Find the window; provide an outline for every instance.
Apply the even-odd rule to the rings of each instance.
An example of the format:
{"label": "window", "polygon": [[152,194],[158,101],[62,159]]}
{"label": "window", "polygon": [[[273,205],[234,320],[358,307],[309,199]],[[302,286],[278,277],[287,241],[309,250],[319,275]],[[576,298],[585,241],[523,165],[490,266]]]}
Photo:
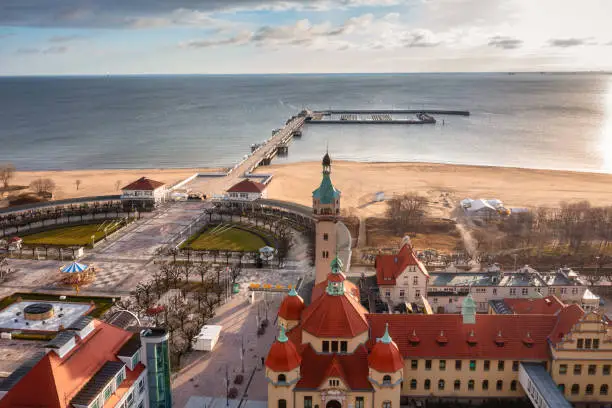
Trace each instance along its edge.
{"label": "window", "polygon": [[431,370],[432,364],[432,360],[426,360],[425,363],[425,369],[427,370]]}
{"label": "window", "polygon": [[572,288],[572,294],[577,294],[578,292],[578,288]]}
{"label": "window", "polygon": [[586,387],[586,392],[585,390],[586,395],[593,395],[594,388],[593,384],[588,384]]}
{"label": "window", "polygon": [[577,384],[573,384],[571,388],[571,393],[572,395],[576,395],[579,394],[579,385]]}
{"label": "window", "polygon": [[470,360],[470,362],[469,367],[470,371],[475,371],[476,369],[476,360]]}
{"label": "window", "polygon": [[581,374],[581,370],[582,366],[583,365],[577,364],[574,365],[574,369],[573,371],[574,375],[579,375]]}
{"label": "window", "polygon": [[287,406],[286,400],[284,399],[279,399],[278,402],[278,408],[286,408]]}
{"label": "window", "polygon": [[519,362],[517,361],[513,361],[512,366],[512,371],[516,372],[517,370],[518,372],[519,366]]}
{"label": "window", "polygon": [[580,349],[584,348],[584,339],[581,339],[581,338],[577,340],[577,348]]}
{"label": "window", "polygon": [[341,341],[340,344],[340,352],[345,353],[347,353],[347,349],[348,345],[347,341]]}
{"label": "window", "polygon": [[323,352],[329,352],[329,341],[323,341],[322,344],[322,348]]}
{"label": "window", "polygon": [[415,390],[417,387],[417,381],[416,379],[412,379],[410,382],[410,388],[411,390]]}
{"label": "window", "polygon": [[140,382],[139,380],[138,389],[140,395],[144,390],[144,378],[141,378]]}
{"label": "window", "polygon": [[340,384],[339,380],[335,379],[330,379],[329,381],[329,385],[333,387],[338,387]]}
{"label": "window", "polygon": [[417,289],[415,291],[415,297],[418,298],[420,297],[420,291],[421,290]]}
{"label": "window", "polygon": [[559,374],[561,375],[565,375],[567,372],[567,364],[560,364],[559,367]]}
{"label": "window", "polygon": [[107,387],[104,391],[104,400],[105,402],[109,399],[112,394],[112,390],[111,386],[107,386]]}
{"label": "window", "polygon": [[493,288],[492,291],[492,293],[493,295],[497,295],[497,288]]}
{"label": "window", "polygon": [[551,287],[549,287],[548,290],[548,294],[550,295],[554,295],[556,291],[556,289]]}
{"label": "window", "polygon": [[391,385],[391,376],[389,375],[385,375],[383,378],[383,385]]}
{"label": "window", "polygon": [[484,363],[484,371],[489,371],[490,369],[490,360],[485,360]]}
{"label": "window", "polygon": [[135,353],[131,360],[132,368],[132,369],[137,365],[140,360],[140,351],[139,351]]}
{"label": "window", "polygon": [[413,285],[416,285],[414,286],[418,285],[418,276],[414,276],[413,279]]}
{"label": "window", "polygon": [[528,295],[528,288],[522,288],[522,295]]}
{"label": "window", "polygon": [[386,289],[385,291],[385,295],[386,297],[390,297],[391,296],[391,292],[390,289]]}
{"label": "window", "polygon": [[446,360],[440,360],[439,363],[439,368],[442,372],[443,371],[446,369]]}
{"label": "window", "polygon": [[399,294],[400,298],[404,298],[405,294],[405,290],[404,289],[400,289]]}
{"label": "window", "polygon": [[123,371],[119,372],[116,378],[116,388],[118,388],[125,378],[125,372],[122,370]]}
{"label": "window", "polygon": [[144,408],[144,401],[141,401],[138,406],[138,408]]}
{"label": "window", "polygon": [[323,239],[324,241],[328,241],[329,236],[328,233],[324,233],[323,235]]}
{"label": "window", "polygon": [[454,390],[456,391],[460,390],[461,386],[461,384],[460,380],[455,380],[454,383]]}
{"label": "window", "polygon": [[482,389],[486,391],[486,389],[487,391],[489,387],[489,383],[488,380],[483,380],[482,383]]}
{"label": "window", "polygon": [[511,288],[510,290],[510,294],[511,296],[516,295],[516,288]]}
{"label": "window", "polygon": [[424,388],[425,390],[429,390],[431,387],[431,381],[428,379],[427,378],[424,382]]}
{"label": "window", "polygon": [[567,290],[567,288],[560,288],[560,294],[566,294]]}
{"label": "window", "polygon": [[279,374],[277,378],[277,382],[280,383],[285,383],[286,381],[286,375],[284,374]]}
{"label": "window", "polygon": [[304,408],[312,408],[312,396],[304,396]]}
{"label": "window", "polygon": [[591,375],[595,375],[596,373],[596,365],[589,365],[588,368],[588,374]]}
{"label": "window", "polygon": [[605,365],[603,365],[602,372],[603,375],[610,375],[611,369],[611,365],[607,364]]}
{"label": "window", "polygon": [[331,351],[335,353],[339,352],[338,351],[338,341],[331,341]]}
{"label": "window", "polygon": [[438,303],[438,298],[436,297],[437,298],[433,298],[433,303],[436,304]]}
{"label": "window", "polygon": [[559,391],[563,394],[565,393],[565,384],[558,384],[558,386],[557,386]]}
{"label": "window", "polygon": [[[364,397],[356,397],[355,408],[364,408]],[[306,406],[305,408],[307,408]]]}
{"label": "window", "polygon": [[382,408],[391,408],[391,401],[383,401]]}
{"label": "window", "polygon": [[599,339],[593,339],[592,348],[595,349],[599,349]]}
{"label": "window", "polygon": [[438,389],[440,390],[444,390],[445,386],[445,381],[442,379],[441,378],[438,382]]}
{"label": "window", "polygon": [[92,404],[90,408],[100,408],[100,402],[99,400],[95,400],[93,404]]}
{"label": "window", "polygon": [[455,369],[459,371],[460,369],[461,371],[462,365],[462,361],[460,360],[456,360],[455,363]]}
{"label": "window", "polygon": [[469,380],[468,383],[468,389],[469,391],[473,391],[475,386],[475,384],[474,380]]}
{"label": "window", "polygon": [[606,384],[602,384],[600,387],[600,395],[608,395],[608,385]]}
{"label": "window", "polygon": [[511,383],[510,390],[512,391],[516,391],[517,389],[517,381],[515,380],[514,379]]}
{"label": "window", "polygon": [[585,340],[585,349],[591,349],[592,345],[592,339],[588,338],[586,339]]}
{"label": "window", "polygon": [[411,360],[411,369],[414,370],[418,369],[418,360]]}
{"label": "window", "polygon": [[498,371],[504,371],[504,362],[503,360],[499,360],[498,363]]}
{"label": "window", "polygon": [[502,380],[498,380],[496,384],[496,387],[497,391],[501,391],[503,388],[503,382]]}

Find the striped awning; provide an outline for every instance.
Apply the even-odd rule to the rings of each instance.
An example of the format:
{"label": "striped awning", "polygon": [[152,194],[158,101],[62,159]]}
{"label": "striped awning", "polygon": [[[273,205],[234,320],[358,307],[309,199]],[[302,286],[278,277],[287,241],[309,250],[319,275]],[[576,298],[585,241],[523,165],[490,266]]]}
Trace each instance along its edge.
{"label": "striped awning", "polygon": [[64,273],[81,273],[87,270],[88,269],[88,265],[82,264],[75,261],[61,268],[60,271]]}

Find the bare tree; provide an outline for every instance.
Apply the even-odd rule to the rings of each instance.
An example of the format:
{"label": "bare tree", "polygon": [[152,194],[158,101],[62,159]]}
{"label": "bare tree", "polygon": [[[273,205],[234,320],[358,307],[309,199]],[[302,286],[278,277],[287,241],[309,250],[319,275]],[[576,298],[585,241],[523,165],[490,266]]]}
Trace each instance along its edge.
{"label": "bare tree", "polygon": [[15,169],[14,165],[11,163],[3,163],[1,164],[0,165],[0,180],[3,184],[3,188],[8,188],[10,180],[14,177]]}
{"label": "bare tree", "polygon": [[46,178],[39,178],[39,179],[32,181],[29,186],[35,193],[40,194],[46,192],[50,193],[54,191],[56,187],[55,183],[52,179]]}
{"label": "bare tree", "polygon": [[81,180],[79,179],[75,180],[75,182],[76,190],[78,191],[81,184]]}
{"label": "bare tree", "polygon": [[414,193],[410,193],[395,197],[387,201],[387,216],[393,223],[398,233],[402,233],[410,229],[414,229],[420,224],[421,224],[426,214],[428,202],[426,198]]}
{"label": "bare tree", "polygon": [[115,183],[115,190],[118,191],[120,190],[121,184],[122,183],[121,180],[117,180]]}

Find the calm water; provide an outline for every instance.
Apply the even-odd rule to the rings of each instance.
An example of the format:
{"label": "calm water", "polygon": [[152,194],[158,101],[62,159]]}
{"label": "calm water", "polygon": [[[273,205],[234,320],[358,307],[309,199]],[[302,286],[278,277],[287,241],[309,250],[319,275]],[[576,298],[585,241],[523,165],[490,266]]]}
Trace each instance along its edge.
{"label": "calm water", "polygon": [[440,124],[433,126],[400,126],[312,125],[305,129],[303,138],[294,142],[285,161],[319,160],[327,142],[334,158],[364,161],[422,161],[513,166],[612,172],[612,75],[468,74],[411,74],[398,75],[222,76],[98,77],[54,78],[0,78],[0,162],[11,161],[20,169],[50,169],[230,166],[250,150],[250,144],[267,138],[273,128],[280,127],[288,117],[305,107],[313,109],[342,108],[430,108],[471,110],[471,117],[438,117]]}

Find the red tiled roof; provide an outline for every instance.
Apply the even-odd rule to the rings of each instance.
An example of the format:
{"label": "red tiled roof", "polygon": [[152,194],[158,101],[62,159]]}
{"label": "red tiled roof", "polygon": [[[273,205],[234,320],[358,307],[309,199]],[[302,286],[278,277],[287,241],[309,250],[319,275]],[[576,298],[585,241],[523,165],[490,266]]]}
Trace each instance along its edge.
{"label": "red tiled roof", "polygon": [[304,309],[304,303],[303,299],[299,296],[291,296],[287,295],[283,300],[281,304],[278,312],[278,316],[286,320],[300,320],[301,314]]}
{"label": "red tiled roof", "polygon": [[[574,324],[577,320],[573,312],[563,316],[545,315],[476,315],[476,324],[463,324],[462,316],[451,314],[423,315],[403,315],[371,314],[367,315],[371,330],[370,349],[374,346],[373,340],[384,335],[385,324],[389,322],[389,333],[398,346],[400,351],[405,358],[416,357],[428,357],[510,359],[532,359],[536,360],[549,358],[548,339],[549,335],[554,336],[556,327],[563,329]],[[409,338],[414,329],[418,335],[420,342],[416,344],[410,342]],[[528,335],[534,340],[533,346],[528,347],[523,340]],[[500,330],[504,339],[503,346],[496,344]],[[443,338],[447,341],[440,342],[438,338]]]}
{"label": "red tiled roof", "polygon": [[124,343],[130,339],[132,333],[100,321],[94,320],[95,329],[83,340],[78,340],[76,346],[65,356],[61,358],[54,352],[49,352],[14,385],[0,401],[0,408],[42,407],[49,408],[69,408],[70,401],[87,382],[107,361],[118,361],[116,354]]}
{"label": "red tiled roof", "polygon": [[516,314],[555,314],[561,310],[565,305],[556,296],[553,295],[542,298],[535,299],[507,298],[502,300],[512,312]]}
{"label": "red tiled roof", "polygon": [[311,303],[303,312],[301,325],[304,330],[317,337],[326,337],[351,338],[368,330],[368,325],[365,316],[367,312],[359,302],[352,296],[348,294],[334,296],[324,293]]}
{"label": "red tiled roof", "polygon": [[[327,281],[324,281],[314,286],[311,295],[311,302],[313,302],[319,297],[324,294],[327,287]],[[355,284],[350,281],[344,280],[344,286],[345,292],[350,294],[359,301],[360,296],[359,290]]]}
{"label": "red tiled roof", "polygon": [[390,373],[398,371],[404,367],[404,361],[396,343],[393,341],[387,344],[379,341],[373,347],[368,358],[369,366],[381,373]]}
{"label": "red tiled roof", "polygon": [[131,190],[148,191],[152,191],[166,184],[164,183],[150,179],[145,177],[141,177],[141,178],[123,187],[122,190]]}
{"label": "red tiled roof", "polygon": [[560,342],[563,338],[571,329],[584,315],[583,309],[578,304],[572,304],[566,306],[558,312],[556,323],[549,337],[550,341],[554,344]]}
{"label": "red tiled roof", "polygon": [[301,358],[293,342],[289,340],[282,342],[276,340],[272,345],[265,361],[265,365],[272,370],[277,372],[290,371],[301,365]]}
{"label": "red tiled roof", "polygon": [[415,264],[425,276],[430,277],[425,267],[417,258],[409,244],[404,244],[397,255],[378,255],[376,258],[376,273],[378,285],[396,285],[396,280],[407,267]]}
{"label": "red tiled roof", "polygon": [[266,185],[261,183],[252,181],[248,179],[244,179],[227,190],[227,192],[248,193],[258,193],[262,192],[266,189]]}
{"label": "red tiled roof", "polygon": [[328,377],[335,377],[340,378],[351,390],[371,390],[372,387],[368,379],[369,371],[368,367],[367,350],[363,345],[358,346],[354,353],[350,354],[317,354],[310,345],[305,345],[302,355],[301,377],[296,385],[296,389],[313,389],[318,388]]}

